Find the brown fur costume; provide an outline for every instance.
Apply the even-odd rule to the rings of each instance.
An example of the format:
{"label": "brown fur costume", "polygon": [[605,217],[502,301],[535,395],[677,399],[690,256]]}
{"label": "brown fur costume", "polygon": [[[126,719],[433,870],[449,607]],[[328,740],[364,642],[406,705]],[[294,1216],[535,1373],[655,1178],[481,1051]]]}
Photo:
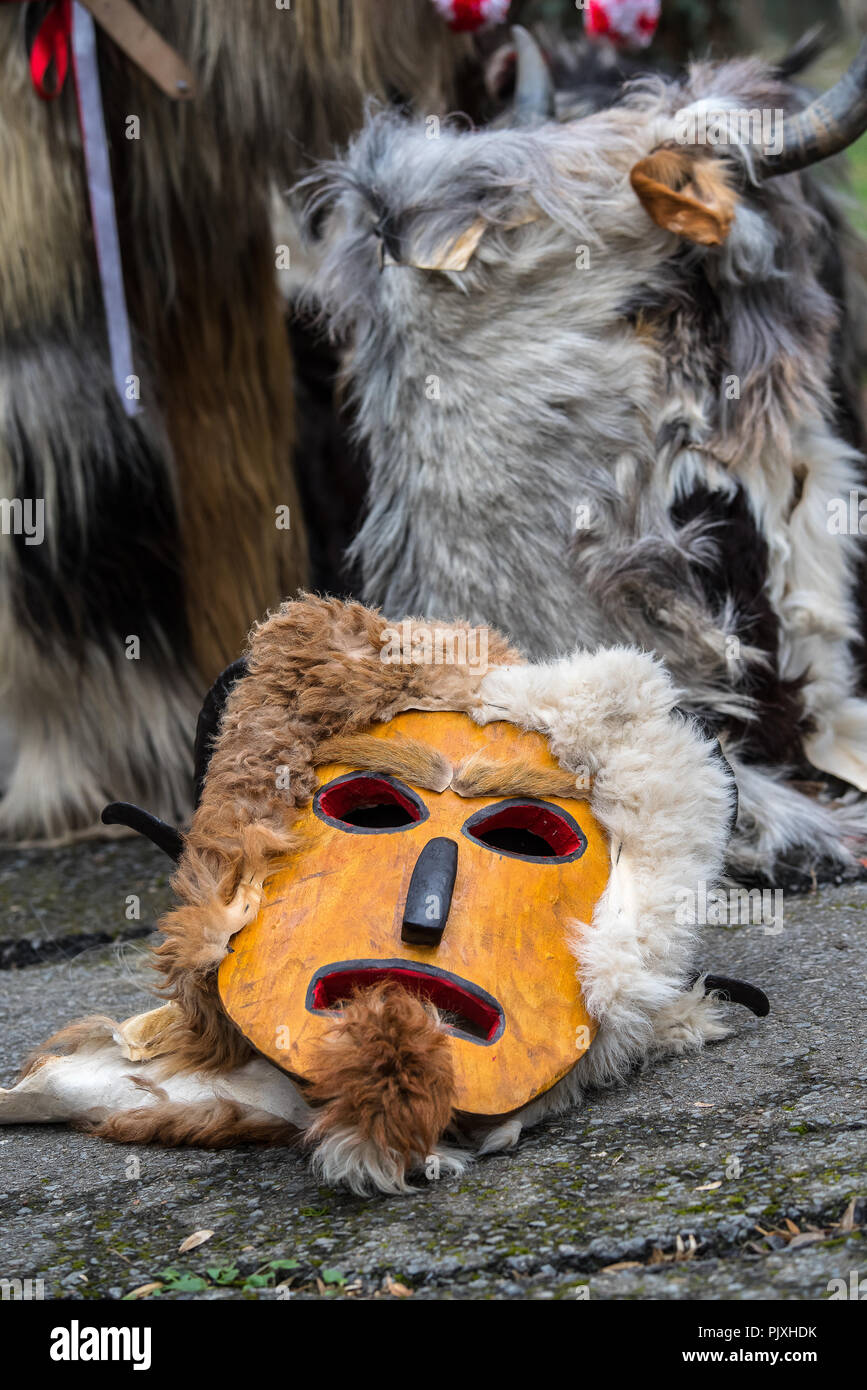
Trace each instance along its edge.
{"label": "brown fur costume", "polygon": [[[45,501],[45,542],[29,546],[20,534],[0,533],[0,635],[5,719],[19,752],[0,810],[0,838],[52,838],[94,829],[102,803],[114,797],[141,800],[172,820],[189,808],[189,733],[202,690],[237,651],[251,617],[307,580],[306,538],[293,471],[293,370],[276,277],[270,200],[312,157],[326,154],[359,123],[365,94],[402,97],[426,112],[452,104],[455,74],[469,51],[423,0],[392,6],[386,24],[378,0],[298,0],[285,12],[267,0],[139,0],[142,13],[191,66],[198,87],[191,103],[172,103],[102,32],[98,32],[100,74],[141,409],[133,420],[124,414],[111,379],[72,78],[57,101],[42,102],[31,87],[27,53],[29,4],[0,4],[0,116],[3,194],[0,204],[0,497]],[[276,508],[290,508],[291,529],[276,528]],[[141,643],[136,660],[125,660],[130,636]]]}

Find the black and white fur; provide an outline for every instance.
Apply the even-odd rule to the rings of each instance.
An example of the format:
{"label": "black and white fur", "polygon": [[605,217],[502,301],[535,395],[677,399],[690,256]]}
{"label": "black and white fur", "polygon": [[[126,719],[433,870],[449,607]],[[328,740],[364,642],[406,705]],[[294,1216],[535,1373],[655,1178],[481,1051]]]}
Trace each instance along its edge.
{"label": "black and white fur", "polygon": [[[533,657],[560,654],[580,644],[637,643],[663,658],[694,709],[721,735],[737,770],[742,807],[730,863],[741,874],[772,877],[858,870],[856,849],[867,819],[858,804],[810,800],[786,782],[815,768],[856,788],[867,789],[867,705],[858,695],[861,616],[856,592],[862,538],[828,531],[829,503],[862,489],[861,421],[852,395],[859,295],[855,245],[824,175],[816,170],[759,183],[746,145],[725,148],[739,198],[732,231],[720,247],[699,247],[653,223],[629,182],[633,166],[674,137],[682,108],[796,108],[801,102],[789,84],[755,60],[694,67],[685,83],[643,82],[620,105],[571,123],[532,130],[440,131],[385,115],[374,116],[342,161],[326,166],[322,196],[331,209],[317,288],[334,331],[347,344],[346,371],[372,463],[367,514],[353,548],[367,598],[391,613],[438,611],[496,624]],[[463,271],[426,269],[468,231],[476,246]],[[735,377],[740,399],[726,398]],[[590,268],[575,266],[582,247]]]}

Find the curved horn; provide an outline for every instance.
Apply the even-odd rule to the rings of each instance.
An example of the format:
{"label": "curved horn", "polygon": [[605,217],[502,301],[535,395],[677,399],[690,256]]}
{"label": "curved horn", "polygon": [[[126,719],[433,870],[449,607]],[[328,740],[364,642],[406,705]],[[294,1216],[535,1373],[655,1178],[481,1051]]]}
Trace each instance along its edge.
{"label": "curved horn", "polygon": [[766,1017],[770,1011],[770,1003],[764,992],[756,986],[744,981],[730,977],[707,974],[704,981],[704,993],[719,993],[726,1001],[746,1006],[756,1017]]}
{"label": "curved horn", "polygon": [[[242,658],[235,661],[220,674],[206,695],[197,722],[194,753],[195,807],[199,805],[210,759],[213,739],[219,731],[219,726],[229,693],[236,681],[247,674],[247,661]],[[107,825],[122,824],[151,840],[176,863],[180,860],[184,847],[184,838],[181,831],[148,812],[130,803],[112,802],[103,809],[101,819]]]}
{"label": "curved horn", "polygon": [[112,802],[103,809],[101,817],[103,823],[107,825],[120,824],[127,826],[147,838],[170,857],[175,863],[179,862],[184,846],[183,836],[179,830],[133,804],[121,802]]}
{"label": "curved horn", "polygon": [[520,126],[541,123],[554,117],[554,87],[547,61],[534,37],[521,25],[513,25],[512,33],[516,49],[516,77],[513,108],[513,123]]}
{"label": "curved horn", "polygon": [[784,124],[784,145],[779,154],[763,154],[757,162],[757,172],[762,179],[801,170],[840,152],[853,143],[867,128],[867,40],[865,38],[855,59],[843,77],[826,93],[812,102],[804,111],[786,118]]}
{"label": "curved horn", "polygon": [[217,734],[228,696],[235,683],[247,674],[247,661],[241,657],[226,668],[217,678],[205,697],[197,722],[194,750],[194,807],[199,806],[212,750],[212,743]]}

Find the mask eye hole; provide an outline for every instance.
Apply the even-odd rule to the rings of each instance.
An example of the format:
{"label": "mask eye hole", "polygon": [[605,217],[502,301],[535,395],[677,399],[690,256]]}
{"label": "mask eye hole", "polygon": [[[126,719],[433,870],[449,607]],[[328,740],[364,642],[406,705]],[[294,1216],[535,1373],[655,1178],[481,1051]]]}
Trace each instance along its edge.
{"label": "mask eye hole", "polygon": [[472,840],[500,854],[543,862],[563,862],[580,857],[587,845],[586,837],[571,816],[560,808],[542,801],[518,798],[503,801],[476,813],[465,822],[462,833]]}
{"label": "mask eye hole", "polygon": [[340,777],[320,789],[315,796],[313,806],[314,814],[328,823],[348,832],[361,833],[378,833],[406,829],[427,819],[428,813],[420,799],[408,788],[394,779],[383,774],[359,772]]}

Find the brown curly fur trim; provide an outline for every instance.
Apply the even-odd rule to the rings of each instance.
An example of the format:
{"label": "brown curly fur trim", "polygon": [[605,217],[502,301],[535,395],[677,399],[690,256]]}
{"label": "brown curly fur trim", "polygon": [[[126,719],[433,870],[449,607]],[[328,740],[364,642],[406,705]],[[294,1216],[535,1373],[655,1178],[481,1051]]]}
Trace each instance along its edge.
{"label": "brown curly fur trim", "polygon": [[318,1144],[333,1131],[352,1131],[361,1144],[369,1143],[381,1154],[397,1154],[406,1170],[420,1157],[433,1152],[451,1120],[454,1096],[454,1078],[448,1038],[420,999],[390,981],[356,993],[329,1034],[323,1040],[313,1064],[307,1100],[323,1107],[305,1134],[305,1143]]}
{"label": "brown curly fur trim", "polygon": [[[324,739],[358,733],[411,707],[471,710],[484,671],[465,664],[391,664],[381,660],[388,624],[378,611],[359,604],[303,595],[255,626],[250,635],[248,673],[232,690],[213,751],[201,804],[194,818],[173,884],[181,903],[159,924],[165,940],[155,953],[165,996],[177,1002],[184,1016],[168,1069],[217,1071],[236,1066],[250,1054],[248,1046],[222,1010],[216,991],[216,970],[239,923],[227,911],[242,883],[260,881],[272,867],[298,847],[292,826],[315,790],[316,747]],[[510,664],[521,659],[498,633],[487,633],[489,664]],[[453,623],[452,631],[472,631],[466,623]]]}

